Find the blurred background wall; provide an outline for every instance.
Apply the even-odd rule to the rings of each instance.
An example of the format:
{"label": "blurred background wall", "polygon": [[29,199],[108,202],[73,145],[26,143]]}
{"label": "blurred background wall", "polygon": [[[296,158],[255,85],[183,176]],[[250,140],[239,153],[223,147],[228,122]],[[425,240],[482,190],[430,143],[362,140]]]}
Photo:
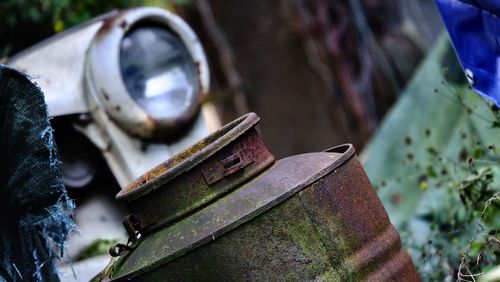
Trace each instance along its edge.
{"label": "blurred background wall", "polygon": [[141,0],[83,1],[53,0],[19,1],[8,0],[0,2],[0,56],[8,56],[26,48],[43,39],[111,9],[145,5],[159,6],[175,11],[189,22],[201,38],[208,54],[212,75],[211,101],[216,103],[225,123],[249,111],[254,111],[262,117],[260,130],[271,150],[279,157],[310,151],[322,150],[344,142],[354,143],[360,151],[400,92],[426,52],[434,42],[442,27],[433,0],[410,1],[398,0],[278,0],[254,1],[188,0],[166,1]]}

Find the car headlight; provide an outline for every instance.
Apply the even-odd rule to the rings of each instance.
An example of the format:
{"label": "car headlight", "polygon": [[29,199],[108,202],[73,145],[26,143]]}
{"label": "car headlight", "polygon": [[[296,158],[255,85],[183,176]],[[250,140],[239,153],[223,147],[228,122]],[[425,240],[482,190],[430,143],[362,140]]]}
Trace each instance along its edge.
{"label": "car headlight", "polygon": [[[177,136],[180,131],[193,121],[199,110],[202,97],[208,87],[208,72],[206,60],[200,43],[194,33],[185,22],[176,16],[163,10],[151,8],[130,11],[108,19],[96,34],[89,50],[89,60],[86,73],[88,87],[93,94],[89,103],[104,110],[113,121],[129,133],[143,138],[164,139]],[[105,118],[102,114],[94,113],[99,117]]]}
{"label": "car headlight", "polygon": [[176,36],[164,28],[153,26],[140,26],[128,32],[122,40],[120,59],[122,76],[127,89],[133,100],[151,116],[157,119],[173,119],[184,115],[197,106],[200,94],[199,89],[199,82],[196,71],[196,66],[183,42]]}
{"label": "car headlight", "polygon": [[[139,7],[105,14],[50,38],[6,60],[10,66],[37,77],[36,82],[44,92],[49,114],[54,117],[67,116],[75,128],[86,136],[102,153],[118,182],[123,186],[174,154],[192,145],[220,126],[217,114],[211,105],[200,105],[209,88],[209,73],[207,61],[201,43],[188,24],[175,14],[159,8]],[[66,173],[76,179],[85,174],[77,167],[71,167]]]}

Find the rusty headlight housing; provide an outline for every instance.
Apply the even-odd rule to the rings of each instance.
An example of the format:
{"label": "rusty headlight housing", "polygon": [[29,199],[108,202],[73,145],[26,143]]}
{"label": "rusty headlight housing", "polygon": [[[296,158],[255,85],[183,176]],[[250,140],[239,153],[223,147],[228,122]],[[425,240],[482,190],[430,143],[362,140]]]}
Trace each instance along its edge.
{"label": "rusty headlight housing", "polygon": [[164,140],[176,135],[194,120],[200,108],[200,102],[208,87],[208,72],[206,60],[200,42],[189,26],[177,16],[160,9],[145,8],[130,11],[109,19],[98,31],[88,51],[89,60],[86,70],[88,88],[93,90],[89,104],[94,103],[97,107],[102,108],[113,121],[130,134],[149,139]]}

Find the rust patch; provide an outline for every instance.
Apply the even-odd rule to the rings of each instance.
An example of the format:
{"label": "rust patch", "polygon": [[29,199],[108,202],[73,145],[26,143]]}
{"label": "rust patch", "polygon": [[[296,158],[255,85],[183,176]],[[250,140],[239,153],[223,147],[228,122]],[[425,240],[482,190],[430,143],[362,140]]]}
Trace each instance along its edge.
{"label": "rust patch", "polygon": [[154,126],[155,126],[156,122],[157,123],[156,119],[150,116],[147,116],[148,123]]}
{"label": "rust patch", "polygon": [[110,31],[115,25],[117,20],[119,20],[122,16],[126,14],[127,10],[118,10],[120,11],[116,11],[113,13],[108,17],[102,20],[103,23],[96,35],[97,38],[100,38],[108,34]]}
{"label": "rust patch", "polygon": [[196,61],[195,64],[197,76],[200,77],[201,75],[201,63],[198,61]]}
{"label": "rust patch", "polygon": [[203,100],[206,93],[205,93],[206,91],[203,86],[201,79],[201,63],[198,61],[196,61],[195,64],[196,71],[196,75],[198,80],[199,86],[200,95],[199,102],[202,103],[203,103]]}

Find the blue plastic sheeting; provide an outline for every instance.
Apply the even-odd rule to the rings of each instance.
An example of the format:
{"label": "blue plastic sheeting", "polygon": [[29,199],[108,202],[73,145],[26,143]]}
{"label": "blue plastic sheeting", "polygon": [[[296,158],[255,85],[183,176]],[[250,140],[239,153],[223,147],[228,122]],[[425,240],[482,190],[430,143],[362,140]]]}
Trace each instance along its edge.
{"label": "blue plastic sheeting", "polygon": [[436,0],[439,9],[455,49],[468,78],[470,84],[474,90],[483,96],[494,102],[500,107],[500,0]]}

